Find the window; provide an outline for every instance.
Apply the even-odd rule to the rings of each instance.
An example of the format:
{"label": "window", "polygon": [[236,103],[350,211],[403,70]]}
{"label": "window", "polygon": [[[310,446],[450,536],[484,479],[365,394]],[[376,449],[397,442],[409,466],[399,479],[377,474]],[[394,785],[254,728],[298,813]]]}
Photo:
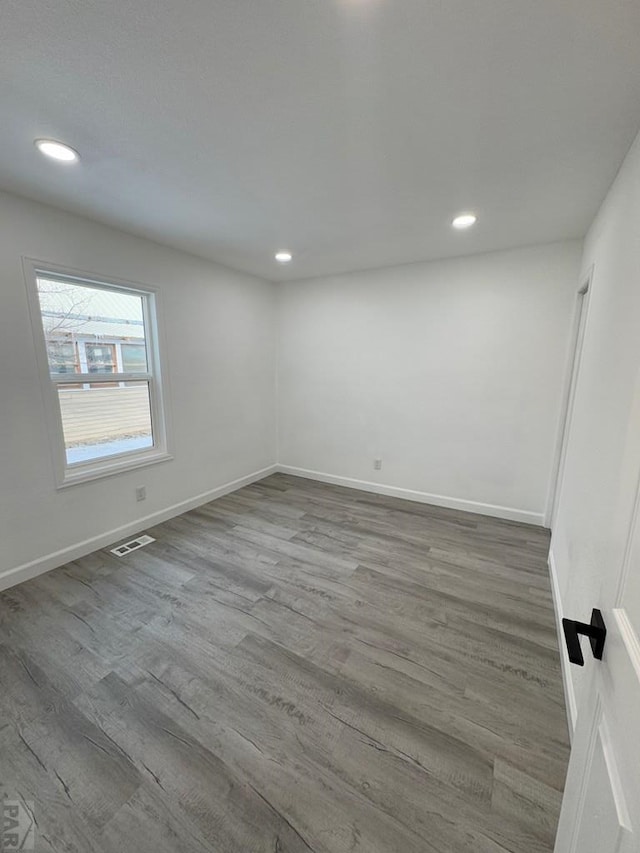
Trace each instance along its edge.
{"label": "window", "polygon": [[35,293],[33,297],[34,313],[38,315],[38,343],[42,345],[40,357],[47,399],[50,403],[49,424],[55,439],[58,485],[66,485],[168,458],[160,381],[154,292],[133,287],[92,281],[34,266]]}
{"label": "window", "polygon": [[146,350],[144,344],[125,344],[123,343],[121,347],[123,368],[125,372],[131,371],[132,372],[146,371],[147,360],[146,355]]}
{"label": "window", "polygon": [[116,372],[115,347],[113,344],[100,344],[86,343],[85,347],[87,359],[88,371],[91,373],[112,373]]}
{"label": "window", "polygon": [[68,343],[51,340],[47,340],[47,350],[50,369],[51,373],[75,373],[79,369],[76,359],[76,346],[72,343]]}

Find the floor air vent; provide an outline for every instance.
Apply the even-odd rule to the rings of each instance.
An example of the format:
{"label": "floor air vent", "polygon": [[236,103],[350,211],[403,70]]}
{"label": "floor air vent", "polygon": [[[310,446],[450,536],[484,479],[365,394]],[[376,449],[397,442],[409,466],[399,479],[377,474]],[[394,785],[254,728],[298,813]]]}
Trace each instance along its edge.
{"label": "floor air vent", "polygon": [[117,556],[121,557],[131,552],[147,545],[155,541],[155,539],[145,534],[112,549],[109,551]]}

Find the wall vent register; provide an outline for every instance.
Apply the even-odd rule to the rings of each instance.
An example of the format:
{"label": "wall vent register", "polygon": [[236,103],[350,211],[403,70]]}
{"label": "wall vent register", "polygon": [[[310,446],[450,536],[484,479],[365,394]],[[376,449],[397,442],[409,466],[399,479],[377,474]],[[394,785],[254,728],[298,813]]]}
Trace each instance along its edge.
{"label": "wall vent register", "polygon": [[119,557],[124,556],[132,551],[137,550],[157,540],[146,534],[114,548],[109,552]]}

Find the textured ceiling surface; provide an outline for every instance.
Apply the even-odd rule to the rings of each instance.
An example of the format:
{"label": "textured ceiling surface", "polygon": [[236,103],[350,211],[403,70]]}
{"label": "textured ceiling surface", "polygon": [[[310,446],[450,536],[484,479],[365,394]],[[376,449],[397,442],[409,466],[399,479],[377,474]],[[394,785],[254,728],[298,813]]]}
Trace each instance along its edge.
{"label": "textured ceiling surface", "polygon": [[[3,130],[0,151],[0,187],[272,279],[291,279],[583,236],[640,124],[640,1],[632,0],[248,0],[3,0],[0,10],[0,109]],[[48,161],[33,148],[33,138],[45,136],[64,140],[81,152],[81,163],[70,167]],[[466,208],[478,212],[478,226],[463,234],[450,229],[451,216]],[[274,263],[273,252],[290,248],[295,261],[286,268]]]}

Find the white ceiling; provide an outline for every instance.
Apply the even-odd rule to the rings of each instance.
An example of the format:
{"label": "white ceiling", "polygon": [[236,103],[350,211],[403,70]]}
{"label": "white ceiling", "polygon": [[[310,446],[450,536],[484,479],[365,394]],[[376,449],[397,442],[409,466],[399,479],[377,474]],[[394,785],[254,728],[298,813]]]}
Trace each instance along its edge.
{"label": "white ceiling", "polygon": [[[0,186],[271,279],[289,279],[583,236],[640,124],[640,0],[134,0],[3,0],[0,10]],[[81,164],[72,168],[43,159],[31,142],[45,135],[68,142],[82,154]],[[471,232],[454,232],[448,224],[456,211],[477,210],[479,223]],[[292,250],[295,261],[286,268],[275,264],[272,253],[281,247]]]}

